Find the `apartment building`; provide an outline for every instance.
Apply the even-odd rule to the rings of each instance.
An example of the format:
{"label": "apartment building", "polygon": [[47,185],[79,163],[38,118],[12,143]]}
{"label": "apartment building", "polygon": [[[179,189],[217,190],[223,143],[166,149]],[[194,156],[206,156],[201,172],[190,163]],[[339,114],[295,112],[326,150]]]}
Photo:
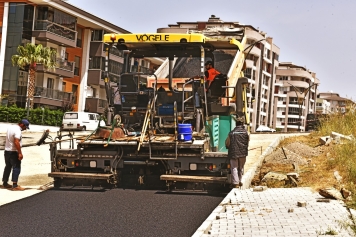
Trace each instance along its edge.
{"label": "apartment building", "polygon": [[[238,22],[225,22],[213,14],[207,21],[187,22],[178,22],[175,24],[169,24],[167,28],[159,28],[157,32],[162,33],[166,32],[173,33],[202,33],[209,37],[225,37],[223,38],[236,37],[240,32],[244,32],[245,37],[241,40],[245,48],[246,60],[246,68],[243,75],[248,78],[250,91],[255,90],[255,96],[252,100],[252,93],[248,94],[248,108],[250,115],[251,128],[253,132],[260,125],[272,125],[273,119],[273,110],[274,104],[272,89],[274,86],[276,68],[278,67],[278,61],[280,50],[273,42],[273,38],[267,36],[267,34],[257,29],[250,25],[245,25]],[[224,68],[223,63],[217,61],[216,66],[217,70],[230,76],[232,71],[228,68]],[[222,60],[228,61],[226,54]]]}
{"label": "apartment building", "polygon": [[273,120],[274,122],[274,128],[278,128],[285,132],[290,131],[305,130],[305,125],[306,115],[309,113],[315,113],[316,108],[317,88],[320,82],[316,77],[316,73],[312,72],[304,67],[296,65],[290,62],[280,62],[276,72],[277,77],[274,86],[274,103],[275,103]]}
{"label": "apartment building", "polygon": [[318,93],[317,97],[319,101],[322,100],[324,101],[324,104],[328,104],[328,106],[326,110],[325,109],[325,113],[344,113],[346,112],[347,102],[350,101],[349,99],[345,98],[339,96],[339,94],[331,91],[329,92],[322,92]]}
{"label": "apartment building", "polygon": [[321,98],[317,98],[316,101],[316,108],[315,112],[318,114],[326,114],[330,113],[330,102],[329,102],[326,100]]}
{"label": "apartment building", "polygon": [[[102,38],[105,33],[128,33],[130,32],[63,1],[47,1],[41,0],[21,1],[12,0],[0,2],[1,47],[0,52],[0,75],[2,75],[0,82],[0,94],[9,95],[3,102],[4,106],[15,104],[20,107],[25,107],[27,100],[27,90],[28,72],[11,65],[11,56],[17,53],[17,47],[28,43],[41,44],[57,51],[56,59],[56,69],[52,71],[46,69],[41,65],[37,65],[36,80],[34,102],[34,107],[44,107],[55,109],[70,107],[76,111],[85,111],[103,113],[107,103],[104,85],[105,55],[106,45],[102,42]],[[111,86],[116,86],[119,75],[124,71],[124,53],[114,47],[110,50],[109,75]],[[133,71],[140,71],[145,72],[152,69],[164,61],[160,59],[145,60],[139,59],[128,59],[127,68]]]}

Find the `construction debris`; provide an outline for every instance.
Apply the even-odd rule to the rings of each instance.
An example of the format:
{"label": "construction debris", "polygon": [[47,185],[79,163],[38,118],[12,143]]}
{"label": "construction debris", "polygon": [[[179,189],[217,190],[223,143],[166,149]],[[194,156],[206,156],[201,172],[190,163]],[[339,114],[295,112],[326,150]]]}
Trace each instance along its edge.
{"label": "construction debris", "polygon": [[329,136],[322,136],[324,137],[320,137],[319,140],[320,145],[329,145],[331,141],[331,137]]}
{"label": "construction debris", "polygon": [[340,191],[344,199],[348,199],[348,201],[351,197],[351,191],[348,190],[344,188],[342,188],[341,191]]}
{"label": "construction debris", "polygon": [[317,199],[317,202],[322,202],[329,203],[330,201],[330,199]]}
{"label": "construction debris", "polygon": [[297,204],[299,207],[306,207],[307,203],[304,201],[298,201]]}
{"label": "construction debris", "polygon": [[344,200],[344,199],[340,191],[334,188],[326,188],[324,189],[320,189],[319,192],[320,195],[326,198],[330,198],[340,200]]}
{"label": "construction debris", "polygon": [[257,186],[253,188],[254,193],[255,192],[259,192],[267,190],[267,186]]}
{"label": "construction debris", "polygon": [[274,180],[283,181],[288,179],[287,175],[279,173],[274,172],[270,172],[266,174],[262,180],[264,182],[271,180]]}
{"label": "construction debris", "polygon": [[287,175],[288,179],[293,186],[298,187],[298,180],[299,174],[297,173],[288,173]]}
{"label": "construction debris", "polygon": [[335,179],[339,182],[337,183],[341,183],[342,179],[342,177],[340,176],[338,171],[334,171],[334,175]]}
{"label": "construction debris", "polygon": [[331,132],[331,137],[334,138],[338,137],[344,139],[350,140],[350,141],[354,139],[355,138],[351,135],[347,136],[339,133],[333,132]]}

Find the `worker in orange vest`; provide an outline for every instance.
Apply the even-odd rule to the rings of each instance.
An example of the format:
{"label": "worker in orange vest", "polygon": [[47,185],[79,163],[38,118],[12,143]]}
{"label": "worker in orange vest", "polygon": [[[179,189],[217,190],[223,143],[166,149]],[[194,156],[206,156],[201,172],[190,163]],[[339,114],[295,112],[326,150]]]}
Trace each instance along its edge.
{"label": "worker in orange vest", "polygon": [[211,61],[207,61],[205,64],[206,71],[205,72],[206,82],[207,80],[208,84],[207,88],[209,88],[211,83],[215,79],[216,75],[220,74],[220,72],[216,70],[213,66],[213,62]]}

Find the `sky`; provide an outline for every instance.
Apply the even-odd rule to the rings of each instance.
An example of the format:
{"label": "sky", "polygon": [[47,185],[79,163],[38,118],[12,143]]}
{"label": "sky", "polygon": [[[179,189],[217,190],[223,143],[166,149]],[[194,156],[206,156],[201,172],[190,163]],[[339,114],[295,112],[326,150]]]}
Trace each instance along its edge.
{"label": "sky", "polygon": [[318,88],[319,92],[331,91],[350,99],[356,100],[356,83],[355,68],[356,60],[354,56],[356,52],[356,0],[350,0],[221,0],[217,1],[207,0],[181,0],[177,1],[167,0],[130,1],[112,0],[99,1],[95,0],[67,0],[67,2],[77,7],[133,33],[155,33],[158,28],[168,27],[168,24],[175,24],[176,22],[207,21],[210,16],[214,15],[227,22],[231,21],[253,26],[266,33],[280,49],[279,62],[291,62],[297,65],[302,66],[315,73],[321,84]]}

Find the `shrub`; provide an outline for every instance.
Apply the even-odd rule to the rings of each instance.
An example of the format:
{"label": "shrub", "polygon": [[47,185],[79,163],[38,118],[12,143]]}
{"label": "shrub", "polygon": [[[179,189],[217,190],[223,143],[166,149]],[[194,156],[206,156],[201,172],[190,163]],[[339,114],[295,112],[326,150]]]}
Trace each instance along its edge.
{"label": "shrub", "polygon": [[[29,115],[28,120],[29,120],[31,124],[43,125],[54,126],[60,126],[64,112],[60,110],[53,110],[46,108],[42,110],[41,108],[35,108],[37,109],[32,109],[29,111]],[[27,117],[27,109],[25,108],[19,108],[15,105],[13,106],[0,106],[0,122],[18,123],[20,120]]]}

